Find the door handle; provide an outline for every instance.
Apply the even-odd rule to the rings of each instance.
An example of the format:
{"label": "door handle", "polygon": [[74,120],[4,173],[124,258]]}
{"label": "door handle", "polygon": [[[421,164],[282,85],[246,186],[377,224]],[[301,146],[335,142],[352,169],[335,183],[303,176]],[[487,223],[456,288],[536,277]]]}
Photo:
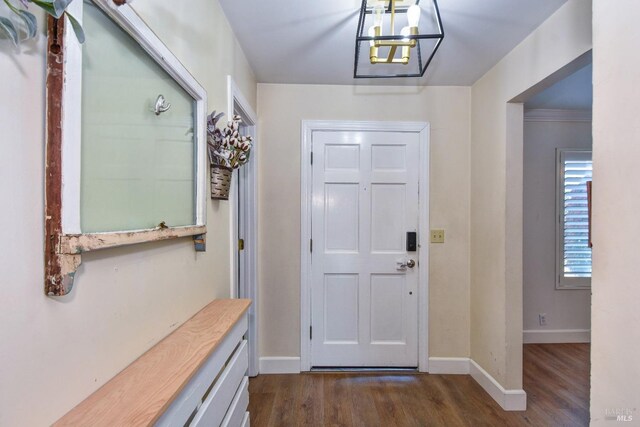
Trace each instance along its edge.
{"label": "door handle", "polygon": [[407,266],[409,268],[414,268],[416,264],[416,262],[412,259],[411,259],[407,261],[397,261],[397,270],[406,270]]}

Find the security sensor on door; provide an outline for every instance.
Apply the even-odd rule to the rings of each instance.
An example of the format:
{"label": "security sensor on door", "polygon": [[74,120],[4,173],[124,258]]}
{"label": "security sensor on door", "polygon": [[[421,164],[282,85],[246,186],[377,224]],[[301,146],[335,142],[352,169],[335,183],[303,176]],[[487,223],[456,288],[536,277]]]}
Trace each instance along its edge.
{"label": "security sensor on door", "polygon": [[406,245],[406,251],[409,252],[416,252],[417,250],[417,233],[415,232],[407,232]]}

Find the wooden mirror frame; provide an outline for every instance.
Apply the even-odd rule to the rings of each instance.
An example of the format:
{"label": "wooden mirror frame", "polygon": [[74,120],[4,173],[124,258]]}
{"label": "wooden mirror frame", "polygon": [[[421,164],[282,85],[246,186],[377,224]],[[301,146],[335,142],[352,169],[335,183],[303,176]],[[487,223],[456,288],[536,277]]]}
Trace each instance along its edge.
{"label": "wooden mirror frame", "polygon": [[[195,101],[196,179],[195,225],[180,227],[159,227],[151,229],[94,233],[81,233],[80,228],[81,107],[82,55],[82,49],[66,17],[59,19],[49,17],[48,28],[46,90],[46,114],[47,128],[45,182],[45,293],[49,296],[64,296],[72,290],[76,271],[81,263],[82,254],[88,251],[189,236],[193,236],[196,251],[204,251],[206,247],[206,193],[208,162],[206,156],[206,91],[151,30],[129,5],[120,0],[91,0],[142,46],[145,50]],[[82,23],[83,1],[79,0],[69,5],[69,11]]]}

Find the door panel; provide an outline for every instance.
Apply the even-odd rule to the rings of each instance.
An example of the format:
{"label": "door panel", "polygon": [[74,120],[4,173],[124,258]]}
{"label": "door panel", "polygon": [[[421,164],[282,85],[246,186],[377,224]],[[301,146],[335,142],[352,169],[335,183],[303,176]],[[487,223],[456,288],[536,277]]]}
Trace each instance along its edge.
{"label": "door panel", "polygon": [[348,170],[355,171],[359,170],[360,154],[360,149],[359,145],[354,145],[346,144],[342,145],[332,144],[327,144],[325,147],[325,171],[333,171]]}
{"label": "door panel", "polygon": [[397,171],[402,172],[406,170],[406,146],[382,145],[374,145],[372,148],[372,170],[375,172],[383,172],[386,170]]}
{"label": "door panel", "polygon": [[404,184],[372,184],[371,189],[371,225],[370,229],[371,241],[371,253],[386,252],[404,253],[406,246],[405,238],[406,232],[405,209],[406,187]]}
{"label": "door panel", "polygon": [[312,232],[314,244],[312,255],[312,367],[338,367],[342,366],[363,367],[417,367],[418,278],[417,265],[413,268],[399,267],[399,263],[418,258],[418,253],[406,253],[406,231],[417,231],[418,219],[419,135],[412,133],[395,132],[329,131],[315,131],[312,138],[314,156],[313,183]]}
{"label": "door panel", "polygon": [[405,275],[371,274],[371,317],[370,321],[371,335],[371,343],[391,343],[402,344],[406,343],[406,333],[403,314],[407,303],[405,296]]}
{"label": "door panel", "polygon": [[326,274],[324,277],[324,308],[325,310],[324,341],[330,343],[358,343],[359,339],[358,299],[359,295],[358,275],[354,274]]}
{"label": "door panel", "polygon": [[359,214],[358,197],[359,189],[357,184],[341,183],[325,184],[325,198],[324,202],[325,210],[325,249],[327,253],[332,252],[358,252],[359,232],[358,231]]}

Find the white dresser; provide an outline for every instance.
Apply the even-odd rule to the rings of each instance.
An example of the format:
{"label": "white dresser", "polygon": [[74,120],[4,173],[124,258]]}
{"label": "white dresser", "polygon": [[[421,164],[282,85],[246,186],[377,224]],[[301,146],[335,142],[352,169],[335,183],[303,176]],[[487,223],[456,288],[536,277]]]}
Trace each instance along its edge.
{"label": "white dresser", "polygon": [[248,311],[250,300],[215,300],[108,382],[55,423],[54,426],[148,426],[171,427],[193,426],[204,427],[232,427],[249,426],[248,355],[247,341],[243,339],[248,327]]}
{"label": "white dresser", "polygon": [[248,404],[249,400],[247,371],[248,365],[247,341],[242,339],[247,330],[247,316],[246,312],[217,348],[204,363],[180,394],[172,403],[155,425],[159,427],[193,426],[204,427],[220,426],[229,427],[249,426]]}

